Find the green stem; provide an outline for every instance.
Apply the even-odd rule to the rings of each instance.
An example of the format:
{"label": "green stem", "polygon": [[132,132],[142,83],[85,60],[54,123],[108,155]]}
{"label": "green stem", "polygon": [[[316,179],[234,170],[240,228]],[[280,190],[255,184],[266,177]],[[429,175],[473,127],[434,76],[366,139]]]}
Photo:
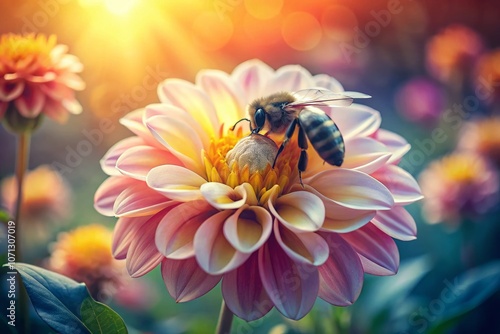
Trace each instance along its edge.
{"label": "green stem", "polygon": [[[26,131],[19,134],[16,162],[16,175],[18,192],[15,210],[15,216],[14,221],[16,225],[16,262],[22,262],[23,260],[22,240],[21,223],[22,202],[23,196],[23,184],[24,178],[28,165],[30,145],[30,132]],[[24,329],[26,332],[29,328],[29,306],[28,297],[24,287],[21,281],[19,281],[19,299],[20,307]]]}
{"label": "green stem", "polygon": [[217,334],[229,334],[230,332],[231,327],[233,318],[233,314],[232,313],[227,306],[224,300],[222,300],[221,309],[219,317],[217,326],[216,331]]}

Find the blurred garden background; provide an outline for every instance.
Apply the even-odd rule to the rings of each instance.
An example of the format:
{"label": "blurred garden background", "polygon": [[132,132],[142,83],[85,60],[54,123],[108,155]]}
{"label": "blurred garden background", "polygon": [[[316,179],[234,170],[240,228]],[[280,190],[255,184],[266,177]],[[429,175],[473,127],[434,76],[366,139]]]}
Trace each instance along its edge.
{"label": "blurred garden background", "polygon": [[[21,0],[0,2],[0,33],[36,33],[53,34],[85,65],[81,75],[87,87],[75,95],[84,108],[80,115],[72,115],[64,126],[47,118],[33,136],[29,165],[30,174],[25,195],[25,262],[57,269],[67,247],[80,254],[82,262],[106,251],[116,219],[102,216],[93,208],[94,193],[106,177],[98,162],[110,147],[131,133],[117,121],[128,112],[158,101],[156,85],[166,78],[180,78],[193,82],[197,71],[208,68],[230,72],[243,61],[257,57],[274,68],[289,64],[300,64],[313,74],[326,73],[338,79],[348,91],[360,91],[373,97],[362,102],[382,112],[382,127],[404,136],[413,147],[399,164],[417,178],[426,198],[408,207],[418,227],[417,240],[398,242],[401,258],[400,272],[392,277],[368,276],[359,300],[349,308],[336,308],[318,299],[313,311],[301,321],[289,321],[274,310],[260,320],[248,323],[236,318],[233,328],[234,333],[424,333],[431,331],[455,333],[500,333],[500,270],[500,194],[500,7],[497,1],[327,0],[295,1],[227,0],[162,1],[158,0]],[[98,298],[108,304],[124,318],[131,333],[210,333],[214,331],[221,298],[219,288],[192,302],[176,304],[165,288],[159,268],[140,278],[121,277],[121,284],[95,287]],[[14,174],[16,137],[0,127],[0,162],[1,206],[8,211],[16,197],[10,177]],[[79,237],[71,234],[86,227],[90,232]],[[0,255],[6,250],[5,233],[0,244]],[[114,270],[123,270],[119,264],[107,263]],[[40,321],[40,332],[49,332]]]}

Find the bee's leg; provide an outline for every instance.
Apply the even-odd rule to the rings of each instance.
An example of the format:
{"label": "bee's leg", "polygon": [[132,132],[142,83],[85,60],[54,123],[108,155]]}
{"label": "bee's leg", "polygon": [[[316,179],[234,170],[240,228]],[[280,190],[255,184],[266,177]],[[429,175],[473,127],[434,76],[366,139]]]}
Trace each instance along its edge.
{"label": "bee's leg", "polygon": [[285,134],[285,138],[281,145],[280,146],[274,160],[272,167],[274,168],[278,157],[282,152],[285,147],[288,143],[290,139],[293,135],[296,126],[298,121],[296,117],[290,124]]}
{"label": "bee's leg", "polygon": [[308,162],[308,157],[307,152],[308,144],[306,135],[303,128],[301,127],[299,122],[298,144],[298,145],[301,150],[301,152],[298,163],[299,176],[299,180],[302,187],[304,188],[304,186],[302,180],[302,173],[306,170]]}

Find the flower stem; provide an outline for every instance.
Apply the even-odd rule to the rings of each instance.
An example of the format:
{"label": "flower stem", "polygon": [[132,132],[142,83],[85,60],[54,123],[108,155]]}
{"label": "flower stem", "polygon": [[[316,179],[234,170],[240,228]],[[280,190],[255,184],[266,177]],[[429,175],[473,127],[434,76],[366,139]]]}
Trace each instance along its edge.
{"label": "flower stem", "polygon": [[218,334],[229,334],[230,332],[231,327],[233,318],[233,314],[232,313],[227,306],[224,300],[222,300],[221,309],[219,316],[216,332]]}
{"label": "flower stem", "polygon": [[[21,217],[23,193],[23,186],[24,176],[28,165],[30,145],[30,132],[26,131],[19,134],[16,162],[16,175],[18,192],[17,197],[14,222],[16,225],[16,246],[15,250],[16,258],[16,262],[22,262],[23,260],[22,242],[21,221]],[[28,297],[23,284],[19,280],[19,300],[21,313],[23,321],[24,330],[28,332],[29,326],[29,310]]]}

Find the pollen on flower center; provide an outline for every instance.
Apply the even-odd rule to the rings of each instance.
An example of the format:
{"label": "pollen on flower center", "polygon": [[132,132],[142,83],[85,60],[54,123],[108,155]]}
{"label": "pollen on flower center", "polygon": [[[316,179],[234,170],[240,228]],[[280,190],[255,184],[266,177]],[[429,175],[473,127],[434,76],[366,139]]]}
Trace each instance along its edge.
{"label": "pollen on flower center", "polygon": [[50,55],[57,42],[57,39],[55,35],[51,35],[48,37],[41,35],[36,36],[33,34],[23,36],[12,34],[5,34],[7,35],[2,35],[0,43],[0,59],[8,59],[16,63],[22,62],[26,64],[23,65],[29,66],[31,62],[36,60],[41,65],[46,66],[50,65],[51,61]]}
{"label": "pollen on flower center", "polygon": [[205,167],[208,181],[223,183],[233,188],[244,183],[251,184],[259,198],[268,190],[278,184],[280,193],[287,192],[291,181],[297,177],[297,164],[300,151],[295,143],[290,143],[283,151],[278,159],[274,168],[271,168],[278,149],[276,144],[269,138],[258,134],[243,136],[241,129],[235,132],[231,131],[217,139],[212,139],[209,149],[204,154]]}

